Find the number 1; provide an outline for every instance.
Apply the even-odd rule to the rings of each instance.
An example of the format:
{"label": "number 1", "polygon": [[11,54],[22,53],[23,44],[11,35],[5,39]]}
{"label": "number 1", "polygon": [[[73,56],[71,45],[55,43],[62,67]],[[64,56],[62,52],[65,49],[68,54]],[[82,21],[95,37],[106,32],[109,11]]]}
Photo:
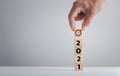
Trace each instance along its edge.
{"label": "number 1", "polygon": [[80,69],[80,64],[78,64],[78,69]]}

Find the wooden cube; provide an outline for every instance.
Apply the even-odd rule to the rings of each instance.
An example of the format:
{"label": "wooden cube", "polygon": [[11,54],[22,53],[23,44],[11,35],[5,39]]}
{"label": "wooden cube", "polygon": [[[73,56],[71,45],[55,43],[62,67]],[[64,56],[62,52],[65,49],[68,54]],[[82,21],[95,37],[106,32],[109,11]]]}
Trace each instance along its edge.
{"label": "wooden cube", "polygon": [[83,62],[83,58],[82,55],[74,55],[74,61],[75,63],[79,63]]}
{"label": "wooden cube", "polygon": [[76,47],[74,49],[74,55],[82,55],[82,49],[79,47],[80,48]]}
{"label": "wooden cube", "polygon": [[75,63],[75,71],[77,71],[81,70],[82,72],[83,68],[83,63]]}
{"label": "wooden cube", "polygon": [[74,31],[74,34],[75,38],[80,37],[78,38],[82,37],[82,29],[78,28]]}
{"label": "wooden cube", "polygon": [[82,46],[82,39],[76,38],[74,38],[74,45],[75,47],[79,47]]}

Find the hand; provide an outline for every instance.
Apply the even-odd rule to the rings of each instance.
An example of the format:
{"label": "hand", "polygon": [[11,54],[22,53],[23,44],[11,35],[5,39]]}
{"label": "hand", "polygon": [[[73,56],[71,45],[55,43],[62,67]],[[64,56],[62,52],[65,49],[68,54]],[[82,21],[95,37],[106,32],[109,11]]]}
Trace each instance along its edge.
{"label": "hand", "polygon": [[83,20],[82,25],[82,30],[85,30],[86,26],[88,26],[90,23],[94,15],[95,15],[100,11],[103,4],[105,0],[76,0],[73,5],[73,6],[71,10],[68,17],[69,17],[69,20],[70,26],[73,32],[75,29],[75,21],[82,20]]}

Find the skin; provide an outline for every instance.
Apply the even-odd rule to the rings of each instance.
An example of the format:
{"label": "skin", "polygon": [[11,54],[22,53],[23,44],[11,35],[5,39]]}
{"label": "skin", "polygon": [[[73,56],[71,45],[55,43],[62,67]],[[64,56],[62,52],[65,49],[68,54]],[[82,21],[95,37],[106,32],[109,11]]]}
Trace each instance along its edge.
{"label": "skin", "polygon": [[73,5],[69,14],[69,16],[68,16],[71,29],[73,32],[75,29],[75,21],[78,21],[83,20],[82,24],[82,28],[83,32],[85,29],[90,23],[93,17],[101,10],[102,6],[105,1],[106,0],[76,0],[73,4]]}

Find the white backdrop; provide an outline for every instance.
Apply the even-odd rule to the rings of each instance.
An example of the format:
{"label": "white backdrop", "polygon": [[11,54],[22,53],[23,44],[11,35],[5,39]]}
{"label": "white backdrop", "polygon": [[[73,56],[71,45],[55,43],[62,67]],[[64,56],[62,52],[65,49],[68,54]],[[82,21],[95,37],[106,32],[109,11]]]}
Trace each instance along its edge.
{"label": "white backdrop", "polygon": [[[0,66],[16,66],[25,65],[30,66],[28,65],[37,66],[73,66],[73,52],[74,48],[73,41],[73,35],[68,22],[68,14],[72,6],[73,0],[0,0]],[[88,27],[84,33],[83,40],[84,62],[85,67],[86,66],[120,66],[120,59],[119,61],[120,55],[119,56],[120,50],[120,33],[119,35],[120,29],[119,31],[120,25],[120,0],[107,0],[102,11],[97,15],[94,18],[92,22],[89,27]]]}

